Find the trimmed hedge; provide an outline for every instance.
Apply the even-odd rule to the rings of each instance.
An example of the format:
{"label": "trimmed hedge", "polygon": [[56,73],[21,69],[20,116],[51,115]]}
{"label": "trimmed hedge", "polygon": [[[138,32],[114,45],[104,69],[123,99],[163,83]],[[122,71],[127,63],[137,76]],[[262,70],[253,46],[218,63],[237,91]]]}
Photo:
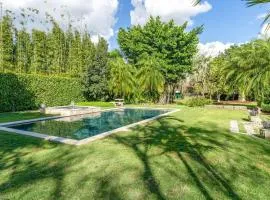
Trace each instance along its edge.
{"label": "trimmed hedge", "polygon": [[97,101],[93,102],[80,102],[75,105],[82,106],[91,106],[102,107],[106,107],[104,108],[109,107],[114,107],[114,103],[110,102],[106,102]]}
{"label": "trimmed hedge", "polygon": [[70,104],[71,101],[78,102],[86,100],[83,97],[81,85],[77,79],[63,77],[51,76],[34,75],[24,74],[0,73],[0,112],[17,111],[36,109],[43,103],[47,106],[52,106],[65,105]]}
{"label": "trimmed hedge", "polygon": [[185,99],[178,102],[177,104],[181,105],[185,105],[191,107],[201,107],[205,105],[208,105],[213,103],[212,100],[204,98],[205,97],[194,97],[186,99]]}
{"label": "trimmed hedge", "polygon": [[266,104],[262,103],[261,108],[261,109],[263,112],[267,112],[270,113],[270,104]]}

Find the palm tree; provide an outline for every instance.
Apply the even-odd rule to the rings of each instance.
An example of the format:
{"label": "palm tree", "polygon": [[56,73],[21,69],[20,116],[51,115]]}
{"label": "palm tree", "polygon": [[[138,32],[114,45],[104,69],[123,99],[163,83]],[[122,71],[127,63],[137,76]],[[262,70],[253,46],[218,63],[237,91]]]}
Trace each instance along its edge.
{"label": "palm tree", "polygon": [[265,99],[265,95],[268,95],[269,91],[267,91],[270,83],[270,39],[265,40],[261,39],[260,40],[256,40],[250,43],[242,45],[238,47],[233,48],[227,51],[225,68],[224,66],[223,71],[227,76],[227,82],[232,86],[237,85],[243,94],[247,94],[249,91],[254,90],[257,100],[261,101]]}
{"label": "palm tree", "polygon": [[[244,0],[248,6],[253,6],[261,4],[269,3],[270,1],[270,0]],[[202,2],[202,0],[195,0],[195,5],[196,5]]]}
{"label": "palm tree", "polygon": [[123,59],[121,57],[117,57],[117,58],[112,59],[110,63],[110,76],[109,87],[112,92],[118,97],[123,98],[129,98],[133,93],[135,87],[135,83],[134,79],[133,72],[134,71],[131,65],[125,63]]}
{"label": "palm tree", "polygon": [[138,65],[140,68],[137,75],[138,80],[138,84],[141,89],[146,96],[151,100],[153,101],[157,101],[158,100],[160,95],[164,90],[164,86],[165,80],[161,71],[161,64],[156,58],[147,56],[139,61]]}

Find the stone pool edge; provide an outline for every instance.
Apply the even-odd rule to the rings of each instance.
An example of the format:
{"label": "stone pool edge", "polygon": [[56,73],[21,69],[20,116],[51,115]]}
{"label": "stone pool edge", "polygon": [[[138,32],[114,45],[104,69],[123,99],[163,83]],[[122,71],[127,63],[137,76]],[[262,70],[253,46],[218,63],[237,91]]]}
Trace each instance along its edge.
{"label": "stone pool edge", "polygon": [[[126,131],[130,128],[134,127],[138,125],[146,124],[157,119],[174,113],[180,111],[180,109],[175,109],[173,110],[168,112],[151,118],[134,123],[109,131],[87,138],[80,140],[71,139],[60,137],[43,134],[37,133],[36,132],[24,131],[16,129],[5,127],[3,126],[13,125],[17,124],[28,123],[45,120],[46,119],[56,119],[61,117],[51,117],[41,118],[33,120],[27,120],[8,123],[2,124],[0,124],[0,131],[2,131],[14,133],[38,138],[43,139],[49,141],[78,146],[87,144],[96,140],[104,138],[112,134],[119,132]],[[162,109],[166,109],[164,108],[149,108],[137,107],[133,107],[129,109],[151,109],[155,110]],[[111,110],[114,110],[115,108],[111,109],[107,109],[100,112]]]}

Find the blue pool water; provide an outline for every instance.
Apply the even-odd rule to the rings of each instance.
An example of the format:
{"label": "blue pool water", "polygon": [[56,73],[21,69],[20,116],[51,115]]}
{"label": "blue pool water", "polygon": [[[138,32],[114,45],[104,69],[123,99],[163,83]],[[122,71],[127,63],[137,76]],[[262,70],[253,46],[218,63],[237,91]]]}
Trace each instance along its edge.
{"label": "blue pool water", "polygon": [[117,110],[106,111],[94,114],[65,117],[52,120],[45,120],[26,124],[16,125],[9,128],[21,130],[28,131],[50,135],[67,138],[75,139],[79,140],[83,139],[103,133],[118,128],[147,119],[166,113],[169,110],[160,110],[138,109],[121,109]]}

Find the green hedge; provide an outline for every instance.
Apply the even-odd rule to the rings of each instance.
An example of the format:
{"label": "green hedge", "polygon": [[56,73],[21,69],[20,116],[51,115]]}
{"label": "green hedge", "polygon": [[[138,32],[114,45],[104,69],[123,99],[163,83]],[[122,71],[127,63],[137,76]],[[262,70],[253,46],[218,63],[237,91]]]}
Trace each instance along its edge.
{"label": "green hedge", "polygon": [[104,102],[97,101],[93,102],[80,102],[75,105],[82,106],[90,106],[105,107],[114,107],[114,103],[110,102]]}
{"label": "green hedge", "polygon": [[261,108],[262,111],[265,112],[270,112],[270,104],[266,104],[262,103]]}
{"label": "green hedge", "polygon": [[70,104],[71,101],[77,102],[84,101],[84,98],[81,91],[81,85],[77,79],[53,76],[32,75],[24,74],[0,73],[0,112],[2,112],[28,110],[39,108],[40,104],[44,103],[48,106],[65,105]]}
{"label": "green hedge", "polygon": [[181,105],[185,105],[191,107],[199,107],[210,104],[214,103],[212,101],[212,100],[204,98],[205,97],[190,97],[192,98],[185,99],[177,102],[177,104]]}

